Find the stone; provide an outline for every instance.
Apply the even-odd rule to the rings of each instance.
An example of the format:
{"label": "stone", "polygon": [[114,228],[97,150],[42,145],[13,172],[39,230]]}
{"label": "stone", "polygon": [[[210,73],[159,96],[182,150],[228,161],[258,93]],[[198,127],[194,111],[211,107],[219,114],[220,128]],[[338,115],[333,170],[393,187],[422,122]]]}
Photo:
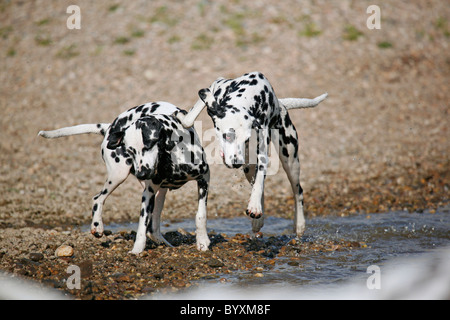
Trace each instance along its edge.
{"label": "stone", "polygon": [[221,261],[217,259],[213,258],[211,259],[207,262],[207,264],[208,266],[213,268],[217,268],[225,266],[223,265],[225,264]]}
{"label": "stone", "polygon": [[35,262],[37,262],[43,259],[44,257],[45,256],[41,253],[35,252],[31,253],[30,252],[29,259]]}
{"label": "stone", "polygon": [[60,257],[69,257],[73,256],[74,252],[74,250],[71,246],[65,245],[61,245],[61,246],[57,248],[55,252],[55,256]]}

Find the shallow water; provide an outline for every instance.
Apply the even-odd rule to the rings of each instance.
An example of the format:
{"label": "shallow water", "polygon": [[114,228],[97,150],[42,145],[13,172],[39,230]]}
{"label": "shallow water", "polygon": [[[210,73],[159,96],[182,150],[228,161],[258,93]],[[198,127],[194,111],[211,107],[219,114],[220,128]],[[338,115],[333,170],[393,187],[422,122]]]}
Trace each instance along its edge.
{"label": "shallow water", "polygon": [[[349,250],[339,250],[327,252],[319,252],[301,258],[297,266],[287,258],[284,264],[278,263],[274,269],[264,273],[264,278],[254,278],[242,276],[238,276],[237,283],[245,282],[251,284],[287,283],[291,285],[308,285],[312,286],[343,282],[350,279],[358,277],[368,279],[367,268],[372,265],[382,267],[384,263],[397,258],[416,256],[434,249],[450,245],[450,213],[441,211],[434,214],[422,213],[393,212],[384,214],[360,215],[345,217],[318,217],[307,220],[307,229],[301,241],[310,241],[317,242],[333,240],[339,240],[365,242],[368,247]],[[280,221],[276,224],[281,225]]]}
{"label": "shallow water", "polygon": [[[340,240],[362,242],[366,243],[367,247],[350,250],[341,250],[313,253],[296,259],[280,257],[273,269],[263,271],[263,277],[255,277],[253,273],[240,271],[224,277],[228,282],[244,286],[266,284],[280,284],[287,283],[291,285],[313,286],[336,283],[357,277],[368,278],[367,268],[372,265],[381,266],[389,260],[417,255],[438,248],[450,245],[450,209],[444,208],[433,214],[427,212],[423,213],[393,212],[383,214],[357,215],[342,217],[331,216],[307,218],[307,227],[301,241],[312,242],[338,241]],[[251,233],[251,220],[245,217],[239,217],[230,219],[212,219],[208,221],[208,232],[215,232],[232,236],[238,233],[247,234]],[[292,221],[282,218],[268,217],[262,230],[264,238],[271,236],[292,235]],[[172,223],[163,221],[161,228],[163,234],[169,231],[175,231],[181,228],[189,232],[195,231],[194,218],[184,221]],[[105,227],[115,232],[122,230],[137,230],[137,223],[122,225],[113,224]]]}

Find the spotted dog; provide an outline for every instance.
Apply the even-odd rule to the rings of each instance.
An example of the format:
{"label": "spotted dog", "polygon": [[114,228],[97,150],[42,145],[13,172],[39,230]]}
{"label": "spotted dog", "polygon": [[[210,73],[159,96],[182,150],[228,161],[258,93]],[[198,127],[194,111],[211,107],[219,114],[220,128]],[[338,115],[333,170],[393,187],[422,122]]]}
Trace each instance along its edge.
{"label": "spotted dog", "polygon": [[173,114],[182,111],[170,103],[164,102],[153,102],[132,108],[119,115],[112,123],[86,124],[49,131],[40,131],[38,135],[48,138],[55,138],[79,134],[92,133],[105,135],[101,146],[102,157],[106,165],[108,176],[102,189],[93,199],[91,233],[97,237],[102,237],[104,230],[102,219],[102,209],[106,199],[132,172],[144,186],[139,223],[135,243],[131,253],[138,254],[145,248],[146,234],[156,242],[169,244],[160,233],[160,216],[167,191],[179,188],[187,182],[193,180],[197,181],[198,187],[198,209],[196,217],[197,235],[196,233],[197,248],[202,251],[207,250],[210,243],[206,229],[206,208],[209,180],[209,169],[204,152],[194,128],[185,129]]}
{"label": "spotted dog", "polygon": [[[290,182],[294,194],[295,202],[294,229],[298,237],[305,231],[305,222],[303,208],[303,192],[300,182],[300,166],[298,154],[298,138],[296,130],[290,119],[288,112],[289,109],[314,107],[327,97],[326,93],[313,99],[294,98],[278,99],[270,83],[261,72],[251,72],[235,79],[218,78],[210,87],[199,91],[200,98],[191,110],[186,114],[178,113],[177,116],[186,128],[191,127],[198,116],[205,106],[214,124],[217,138],[221,147],[221,156],[226,166],[230,168],[238,168],[242,166],[247,179],[253,187],[246,212],[252,219],[252,232],[258,232],[263,225],[264,182],[268,166],[268,146],[271,141],[279,145],[279,157]],[[256,140],[252,147],[252,140]]]}

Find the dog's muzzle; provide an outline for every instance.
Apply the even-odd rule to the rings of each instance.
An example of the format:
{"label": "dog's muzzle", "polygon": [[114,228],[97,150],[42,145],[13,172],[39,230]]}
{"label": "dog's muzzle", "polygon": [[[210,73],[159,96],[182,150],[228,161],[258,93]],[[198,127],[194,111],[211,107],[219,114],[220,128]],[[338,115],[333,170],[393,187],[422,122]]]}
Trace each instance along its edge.
{"label": "dog's muzzle", "polygon": [[242,161],[240,161],[236,158],[233,159],[232,167],[235,168],[239,168],[243,165]]}
{"label": "dog's muzzle", "polygon": [[234,156],[230,162],[232,163],[227,163],[227,161],[225,161],[225,157],[222,157],[224,164],[229,168],[239,168],[243,165],[243,161],[237,158],[237,156]]}

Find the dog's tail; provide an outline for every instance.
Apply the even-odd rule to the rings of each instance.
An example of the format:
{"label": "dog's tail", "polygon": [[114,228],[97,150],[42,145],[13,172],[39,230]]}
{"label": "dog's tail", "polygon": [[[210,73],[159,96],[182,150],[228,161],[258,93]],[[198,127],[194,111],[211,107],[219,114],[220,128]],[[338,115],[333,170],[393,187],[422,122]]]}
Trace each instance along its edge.
{"label": "dog's tail", "polygon": [[285,106],[287,110],[299,108],[311,108],[316,106],[325,99],[327,98],[328,94],[329,93],[325,93],[313,99],[299,98],[289,98],[279,99],[279,102]]}
{"label": "dog's tail", "polygon": [[56,138],[74,135],[91,133],[100,134],[104,136],[106,132],[110,125],[109,123],[100,123],[96,124],[84,124],[68,127],[58,129],[49,131],[40,131],[37,136],[41,136],[45,138]]}

